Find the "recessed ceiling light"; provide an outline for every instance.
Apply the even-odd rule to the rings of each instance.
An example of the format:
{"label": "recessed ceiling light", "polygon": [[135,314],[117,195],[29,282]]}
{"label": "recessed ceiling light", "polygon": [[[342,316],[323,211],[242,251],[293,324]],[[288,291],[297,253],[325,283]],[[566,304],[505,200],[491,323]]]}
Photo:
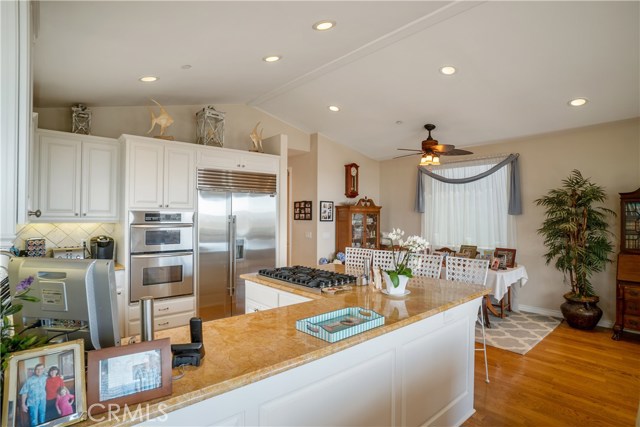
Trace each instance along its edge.
{"label": "recessed ceiling light", "polygon": [[340,109],[338,106],[332,105],[328,107],[329,110],[333,112],[337,112],[341,110]]}
{"label": "recessed ceiling light", "polygon": [[321,31],[325,31],[331,29],[337,24],[333,21],[321,21],[316,23],[311,27],[316,30]]}
{"label": "recessed ceiling light", "polygon": [[452,75],[456,73],[456,68],[452,66],[443,66],[440,70],[441,73],[445,75]]}
{"label": "recessed ceiling light", "polygon": [[158,78],[154,76],[144,76],[138,79],[142,82],[154,82],[158,80]]}
{"label": "recessed ceiling light", "polygon": [[192,67],[192,66],[188,64],[186,64],[180,67],[185,70],[193,68]]}
{"label": "recessed ceiling light", "polygon": [[574,107],[586,105],[585,104],[589,101],[585,98],[576,98],[570,101],[569,100],[569,105]]}
{"label": "recessed ceiling light", "polygon": [[272,56],[268,56],[263,58],[264,61],[267,62],[275,62],[280,60],[281,58],[281,56],[274,55]]}

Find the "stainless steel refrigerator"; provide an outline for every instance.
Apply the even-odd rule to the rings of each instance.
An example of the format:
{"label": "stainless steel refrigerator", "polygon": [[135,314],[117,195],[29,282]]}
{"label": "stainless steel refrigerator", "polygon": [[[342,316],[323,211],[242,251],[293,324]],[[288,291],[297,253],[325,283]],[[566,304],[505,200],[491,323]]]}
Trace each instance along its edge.
{"label": "stainless steel refrigerator", "polygon": [[206,321],[236,315],[244,314],[244,280],[240,279],[240,274],[256,272],[262,268],[275,267],[276,257],[276,236],[277,214],[276,175],[239,172],[220,171],[208,169],[198,169],[198,209],[197,222],[199,243],[198,254],[198,311],[201,318]]}

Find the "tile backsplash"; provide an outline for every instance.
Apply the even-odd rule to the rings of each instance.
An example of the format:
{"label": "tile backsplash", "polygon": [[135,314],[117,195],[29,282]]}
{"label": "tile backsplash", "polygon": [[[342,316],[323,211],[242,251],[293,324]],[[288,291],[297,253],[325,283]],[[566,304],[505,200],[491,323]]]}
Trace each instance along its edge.
{"label": "tile backsplash", "polygon": [[33,223],[18,225],[17,236],[14,242],[14,246],[21,250],[25,249],[25,240],[32,238],[44,238],[47,251],[47,256],[51,256],[51,249],[62,247],[82,247],[82,240],[86,240],[88,247],[90,238],[95,236],[102,235],[113,236],[115,230],[116,224],[112,223]]}

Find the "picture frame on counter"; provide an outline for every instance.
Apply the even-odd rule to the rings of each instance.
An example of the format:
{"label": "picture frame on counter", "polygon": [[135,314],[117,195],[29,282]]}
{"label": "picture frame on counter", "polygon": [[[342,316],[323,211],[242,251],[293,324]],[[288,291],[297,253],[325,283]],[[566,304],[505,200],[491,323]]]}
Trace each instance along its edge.
{"label": "picture frame on counter", "polygon": [[[4,375],[2,413],[3,426],[12,427],[27,427],[31,425],[62,426],[71,425],[85,420],[87,416],[87,401],[85,387],[84,341],[81,339],[72,341],[44,346],[11,354]],[[56,389],[56,393],[53,399],[47,399],[47,388]],[[61,367],[66,364],[66,375],[61,375]]]}
{"label": "picture frame on counter", "polygon": [[89,417],[106,411],[111,407],[121,407],[138,403],[172,394],[172,357],[169,338],[165,338],[117,347],[111,347],[87,352],[87,396]]}
{"label": "picture frame on counter", "polygon": [[330,201],[320,201],[320,221],[328,222],[332,222],[333,221],[334,213],[333,215],[334,207],[334,202]]}

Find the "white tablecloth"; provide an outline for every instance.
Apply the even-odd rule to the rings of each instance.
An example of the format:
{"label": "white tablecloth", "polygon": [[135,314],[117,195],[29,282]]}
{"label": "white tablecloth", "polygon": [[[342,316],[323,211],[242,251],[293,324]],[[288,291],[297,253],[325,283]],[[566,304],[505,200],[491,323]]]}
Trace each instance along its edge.
{"label": "white tablecloth", "polygon": [[491,295],[498,301],[502,299],[507,292],[509,287],[519,281],[520,287],[524,286],[528,280],[528,276],[525,267],[520,264],[518,267],[495,271],[490,269],[488,271],[486,283],[486,287],[491,288]]}

